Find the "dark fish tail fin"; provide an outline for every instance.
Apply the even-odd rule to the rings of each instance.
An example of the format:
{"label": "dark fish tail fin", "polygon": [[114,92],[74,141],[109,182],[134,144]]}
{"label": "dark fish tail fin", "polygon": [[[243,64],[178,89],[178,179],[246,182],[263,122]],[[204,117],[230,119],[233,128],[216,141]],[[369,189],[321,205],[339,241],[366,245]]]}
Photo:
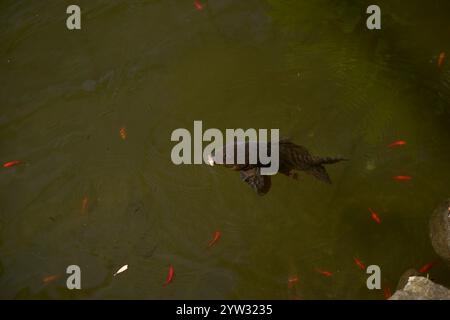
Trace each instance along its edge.
{"label": "dark fish tail fin", "polygon": [[320,165],[317,165],[312,167],[308,170],[306,172],[312,175],[316,178],[324,182],[331,184],[331,180],[324,166]]}
{"label": "dark fish tail fin", "polygon": [[314,160],[314,164],[318,165],[333,164],[342,161],[348,161],[348,159],[341,157],[316,157]]}

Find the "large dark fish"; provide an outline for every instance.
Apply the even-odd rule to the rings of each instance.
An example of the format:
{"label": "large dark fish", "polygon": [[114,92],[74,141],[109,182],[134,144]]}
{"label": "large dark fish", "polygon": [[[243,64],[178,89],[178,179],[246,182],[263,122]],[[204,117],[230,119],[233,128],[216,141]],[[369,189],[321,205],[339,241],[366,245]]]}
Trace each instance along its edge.
{"label": "large dark fish", "polygon": [[[311,155],[306,148],[295,144],[286,139],[279,141],[279,172],[287,176],[297,179],[298,177],[296,170],[303,171],[312,175],[316,178],[327,183],[331,183],[331,180],[324,166],[328,164],[333,164],[346,159],[339,157],[316,157]],[[230,157],[226,154],[226,146],[220,150],[223,158],[222,161],[218,161],[217,156],[212,154],[207,158],[210,165],[219,164],[240,172],[241,179],[251,186],[259,195],[264,195],[270,190],[271,184],[271,180],[270,175],[261,175],[260,169],[263,167],[269,167],[270,164],[265,165],[261,163],[259,156],[259,152],[255,152],[258,156],[257,163],[251,164],[249,160],[249,152],[250,148],[258,148],[261,143],[254,142],[234,143],[234,164],[226,164],[226,159]],[[245,143],[245,161],[241,164],[237,164],[237,151],[238,145],[242,146]],[[265,142],[267,145],[268,154],[270,157],[270,143]]]}

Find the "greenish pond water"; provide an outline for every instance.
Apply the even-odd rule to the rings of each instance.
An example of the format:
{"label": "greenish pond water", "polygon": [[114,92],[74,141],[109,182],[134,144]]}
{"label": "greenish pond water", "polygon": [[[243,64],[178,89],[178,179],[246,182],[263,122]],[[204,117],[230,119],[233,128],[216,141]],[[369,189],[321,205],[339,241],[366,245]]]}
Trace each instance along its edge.
{"label": "greenish pond water", "polygon": [[[0,161],[22,160],[20,165],[0,170],[0,298],[102,299],[121,298],[144,299],[384,299],[382,290],[367,290],[367,275],[356,266],[353,259],[381,266],[383,285],[394,290],[399,277],[407,268],[417,268],[437,259],[428,238],[428,220],[434,208],[450,194],[450,60],[438,67],[439,53],[450,53],[449,1],[377,1],[382,13],[382,30],[370,31],[365,28],[367,1],[322,0],[312,1],[237,1],[211,0],[203,2],[203,10],[195,10],[194,1],[153,0],[143,1],[76,1],[82,11],[82,30],[69,32],[66,27],[66,8],[72,1],[0,1]],[[177,128],[193,129],[193,120],[202,120],[205,128],[275,128],[316,155],[348,157],[350,161],[326,167],[334,183],[330,186],[301,173],[299,182],[277,174],[272,180],[272,190],[262,198],[241,181],[237,172],[205,165],[175,166],[170,159],[172,131]],[[82,290],[68,290],[65,286],[67,265],[78,264],[82,271]],[[450,286],[450,273],[442,262],[429,271],[431,279]],[[176,270],[172,284],[163,288],[169,264]],[[223,235],[213,248],[206,248],[216,229]],[[393,150],[386,146],[396,140],[406,140],[408,145]],[[368,207],[376,211],[383,222],[379,225],[371,220]],[[393,181],[395,175],[412,175],[412,181]],[[298,276],[295,288],[288,288],[288,278]],[[113,278],[113,273],[127,263],[128,270]],[[316,269],[333,272],[333,277],[323,277]],[[57,274],[61,278],[45,283],[44,278]],[[118,130],[126,127],[126,139],[122,140]]]}

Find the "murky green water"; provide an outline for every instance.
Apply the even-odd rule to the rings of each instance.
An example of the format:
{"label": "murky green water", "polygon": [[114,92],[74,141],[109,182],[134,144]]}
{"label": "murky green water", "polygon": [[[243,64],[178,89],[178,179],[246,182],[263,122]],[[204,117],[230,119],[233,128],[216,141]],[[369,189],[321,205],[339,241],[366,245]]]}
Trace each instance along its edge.
{"label": "murky green water", "polygon": [[[65,25],[67,1],[0,1],[0,98],[0,162],[19,159],[26,163],[0,171],[0,298],[147,298],[364,299],[383,299],[382,290],[368,291],[365,274],[353,263],[353,258],[381,266],[383,283],[394,289],[400,275],[411,266],[416,268],[436,259],[428,238],[428,218],[436,205],[449,196],[450,184],[450,60],[437,68],[439,52],[450,54],[449,2],[444,0],[414,1],[377,1],[382,11],[382,31],[370,31],[365,28],[367,1],[236,1],[212,0],[203,2],[204,10],[196,10],[193,1],[77,1],[82,11],[82,31],[68,31]],[[205,166],[174,166],[170,160],[172,130],[182,127],[192,130],[193,120],[203,120],[204,127],[229,128],[275,128],[318,155],[344,155],[351,160],[327,168],[335,184],[329,186],[303,174],[299,182],[277,175],[269,194],[261,198],[240,180],[238,173]],[[76,263],[82,270],[82,291],[65,289],[65,267]],[[431,269],[431,278],[450,286],[449,271],[442,262]],[[221,230],[222,238],[211,250],[206,248],[214,231]],[[172,285],[162,287],[170,264],[176,269]],[[403,148],[389,149],[386,145],[401,138],[409,143]],[[370,219],[369,207],[377,211],[383,221],[379,226]],[[410,175],[414,179],[408,182],[393,182],[394,175]],[[294,289],[288,289],[287,278],[296,275],[300,278]],[[116,277],[111,275],[125,263],[130,269]],[[334,272],[330,279],[315,272],[317,268]],[[64,276],[52,282],[42,283],[50,275]],[[121,140],[119,129],[126,127],[127,140]],[[82,212],[83,197],[88,196],[88,207]]]}

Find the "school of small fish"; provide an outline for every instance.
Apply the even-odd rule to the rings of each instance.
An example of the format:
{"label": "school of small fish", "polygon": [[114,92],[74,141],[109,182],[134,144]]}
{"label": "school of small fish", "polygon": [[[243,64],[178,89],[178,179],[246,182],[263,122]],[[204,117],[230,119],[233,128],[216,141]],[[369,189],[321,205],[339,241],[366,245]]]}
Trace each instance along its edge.
{"label": "school of small fish", "polygon": [[[166,280],[163,284],[164,288],[173,282],[175,274],[174,266],[169,264]],[[206,247],[210,248],[217,245],[222,236],[221,232],[217,230],[213,233],[212,238]],[[436,265],[437,261],[433,261],[428,263],[427,263],[418,269],[420,273],[426,274]],[[81,202],[81,213],[83,214],[87,213],[89,206],[89,199],[88,195],[84,195]],[[43,277],[42,281],[45,285],[54,282],[60,278],[61,274],[55,274]],[[387,145],[388,148],[395,149],[403,147],[408,143],[404,140],[397,140]],[[378,213],[371,208],[368,208],[370,214],[370,218],[377,224],[380,225],[382,221]],[[21,160],[11,160],[3,164],[3,168],[12,168],[25,163]],[[289,276],[287,283],[289,288],[293,288],[299,282],[299,278],[297,275]],[[408,175],[396,175],[392,177],[392,179],[400,182],[404,182],[412,180],[412,177]],[[366,271],[366,266],[358,257],[353,257],[354,264],[362,271]],[[333,276],[333,272],[317,268],[314,271],[322,276],[329,278]],[[440,69],[443,66],[446,56],[445,52],[441,52],[438,56],[437,61],[437,65]],[[391,288],[385,284],[383,286],[383,294],[385,299],[389,299],[392,295]],[[126,127],[121,127],[119,130],[119,135],[122,140],[127,140],[127,132]],[[116,271],[113,275],[114,277],[128,270],[128,264],[125,264]],[[194,8],[199,11],[203,10],[204,6],[200,0],[194,0]]]}
{"label": "school of small fish", "polygon": [[[174,266],[170,264],[168,270],[166,280],[163,284],[163,287],[166,287],[173,282],[175,274]],[[210,248],[217,245],[222,236],[222,232],[217,230],[213,234],[211,239],[206,246]],[[89,205],[89,200],[88,195],[84,195],[81,202],[81,213],[84,214],[87,212]],[[371,219],[377,224],[381,224],[382,221],[378,213],[371,208],[368,208]],[[299,276],[295,275],[288,278],[288,288],[292,289],[299,283]],[[47,276],[42,279],[43,284],[48,284],[57,280],[61,277],[58,273],[54,275]],[[419,268],[419,273],[428,273],[430,269],[438,262],[434,261],[429,263],[428,263]],[[324,277],[329,278],[335,274],[332,271],[316,268],[315,272]],[[406,141],[402,140],[398,140],[388,145],[389,148],[398,148],[406,145]],[[355,257],[353,259],[355,264],[360,270],[364,271],[366,270],[366,266],[359,258]],[[392,295],[390,287],[384,284],[383,289],[383,295],[385,299],[389,299]],[[9,168],[20,164],[23,162],[19,160],[15,160],[4,163],[3,168]],[[392,178],[398,181],[408,181],[412,179],[412,176],[402,175],[397,175]],[[128,270],[128,263],[119,268],[113,275],[114,277]],[[122,140],[126,140],[127,136],[125,127],[123,127],[118,131]]]}

